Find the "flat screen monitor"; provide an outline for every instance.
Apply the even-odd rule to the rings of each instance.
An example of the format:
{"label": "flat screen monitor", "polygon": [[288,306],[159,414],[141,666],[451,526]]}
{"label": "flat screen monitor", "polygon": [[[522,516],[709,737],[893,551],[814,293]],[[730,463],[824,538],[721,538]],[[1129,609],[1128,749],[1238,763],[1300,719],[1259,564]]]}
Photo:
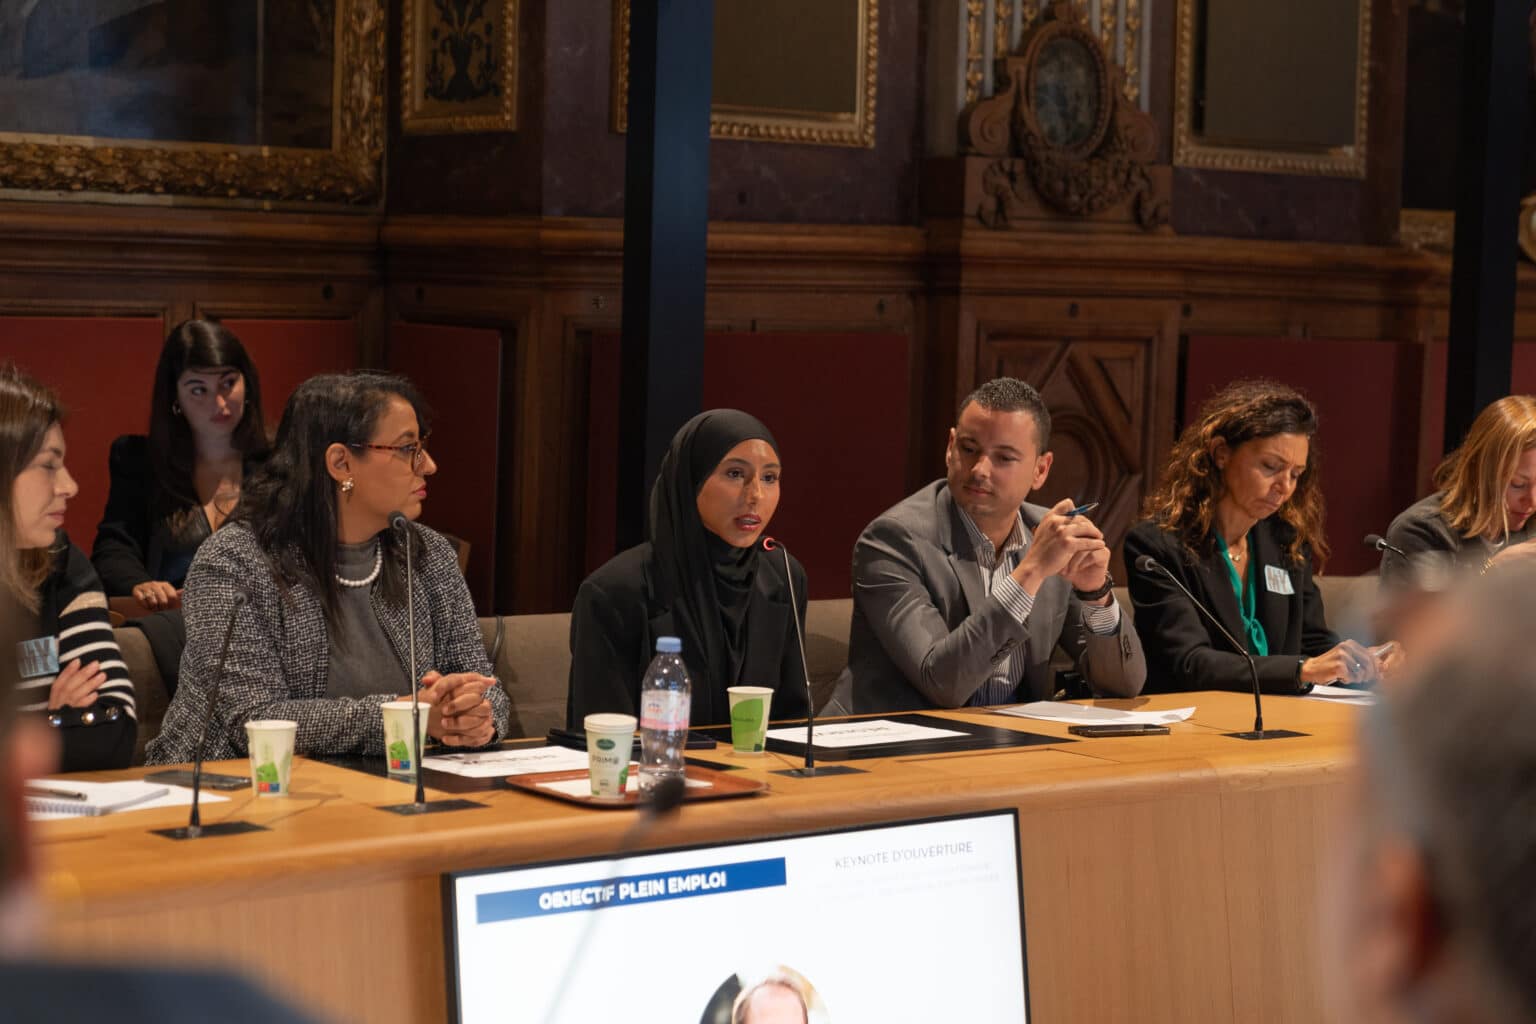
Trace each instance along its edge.
{"label": "flat screen monitor", "polygon": [[618,860],[597,858],[444,875],[451,1018],[466,1023],[635,1021],[728,1024],[738,1000],[748,1009],[744,1020],[848,1024],[871,1021],[1027,1021],[1027,983],[1016,811],[1004,811],[650,852]]}

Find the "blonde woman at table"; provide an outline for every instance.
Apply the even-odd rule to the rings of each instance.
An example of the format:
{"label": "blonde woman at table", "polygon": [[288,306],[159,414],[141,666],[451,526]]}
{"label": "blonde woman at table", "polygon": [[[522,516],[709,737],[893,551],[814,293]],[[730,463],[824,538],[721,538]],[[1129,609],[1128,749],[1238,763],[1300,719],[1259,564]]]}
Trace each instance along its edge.
{"label": "blonde woman at table", "polygon": [[[1323,531],[1324,509],[1314,441],[1318,428],[1317,412],[1301,393],[1269,380],[1232,383],[1209,399],[1175,445],[1158,486],[1145,503],[1147,519],[1133,527],[1123,543],[1130,593],[1148,661],[1148,690],[1250,689],[1252,684],[1247,662],[1168,577],[1173,576],[1211,610],[1254,658],[1263,692],[1298,695],[1323,682],[1372,682],[1395,665],[1396,649],[1370,649],[1353,640],[1342,640],[1328,627],[1312,568],[1328,555]],[[1142,566],[1149,556],[1168,573]]]}
{"label": "blonde woman at table", "polygon": [[1462,445],[1444,459],[1434,473],[1435,492],[1401,512],[1389,526],[1380,569],[1382,586],[1394,590],[1443,584],[1456,571],[1482,572],[1497,558],[1536,553],[1536,545],[1516,553],[1514,547],[1530,540],[1536,529],[1536,397],[1515,394],[1492,403],[1477,416]]}
{"label": "blonde woman at table", "polygon": [[[361,371],[313,378],[298,387],[287,404],[270,457],[247,482],[233,516],[197,551],[184,595],[188,637],[179,686],[160,734],[147,748],[150,763],[187,762],[196,754],[228,622],[236,622],[206,750],[209,759],[234,757],[246,752],[245,722],[258,718],[297,721],[296,752],[308,755],[383,754],[381,703],[409,694],[415,677],[421,681],[430,736],[451,748],[481,747],[507,735],[510,702],[492,674],[474,608],[452,546],[434,530],[409,522],[403,536],[389,525],[397,509],[411,522],[419,518],[436,463],[426,449],[428,433],[422,404],[410,382],[394,375]],[[407,666],[408,642],[405,543],[411,543],[418,666]]]}

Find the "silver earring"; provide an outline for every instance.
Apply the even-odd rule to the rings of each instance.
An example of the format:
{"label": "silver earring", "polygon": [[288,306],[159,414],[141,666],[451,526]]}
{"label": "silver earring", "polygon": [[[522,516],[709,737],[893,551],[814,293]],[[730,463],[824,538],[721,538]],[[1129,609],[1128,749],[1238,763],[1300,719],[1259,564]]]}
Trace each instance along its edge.
{"label": "silver earring", "polygon": [[182,409],[180,406],[178,401],[173,401],[171,408],[174,415],[182,415]]}

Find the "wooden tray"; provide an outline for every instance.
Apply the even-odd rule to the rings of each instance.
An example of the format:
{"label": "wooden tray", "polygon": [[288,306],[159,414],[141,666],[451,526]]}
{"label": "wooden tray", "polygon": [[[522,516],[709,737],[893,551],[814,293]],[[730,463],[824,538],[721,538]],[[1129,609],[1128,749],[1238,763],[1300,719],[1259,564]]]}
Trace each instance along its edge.
{"label": "wooden tray", "polygon": [[[510,776],[500,780],[505,787],[565,802],[598,809],[618,809],[637,808],[640,804],[641,795],[637,787],[619,798],[595,797],[586,792],[576,795],[545,787],[541,783],[586,780],[589,776],[585,768],[560,771]],[[764,781],[743,777],[738,773],[725,772],[690,764],[685,766],[685,777],[689,780],[709,783],[708,787],[687,786],[683,798],[687,802],[727,799],[756,795],[768,791],[768,784]]]}

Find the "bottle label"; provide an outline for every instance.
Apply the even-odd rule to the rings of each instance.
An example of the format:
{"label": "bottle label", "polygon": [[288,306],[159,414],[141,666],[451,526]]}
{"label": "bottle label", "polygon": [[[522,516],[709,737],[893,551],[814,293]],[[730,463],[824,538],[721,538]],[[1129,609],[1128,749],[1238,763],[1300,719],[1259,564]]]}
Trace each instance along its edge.
{"label": "bottle label", "polygon": [[687,693],[674,690],[656,690],[642,694],[640,724],[642,729],[668,731],[684,731],[688,729],[690,712],[690,699]]}

